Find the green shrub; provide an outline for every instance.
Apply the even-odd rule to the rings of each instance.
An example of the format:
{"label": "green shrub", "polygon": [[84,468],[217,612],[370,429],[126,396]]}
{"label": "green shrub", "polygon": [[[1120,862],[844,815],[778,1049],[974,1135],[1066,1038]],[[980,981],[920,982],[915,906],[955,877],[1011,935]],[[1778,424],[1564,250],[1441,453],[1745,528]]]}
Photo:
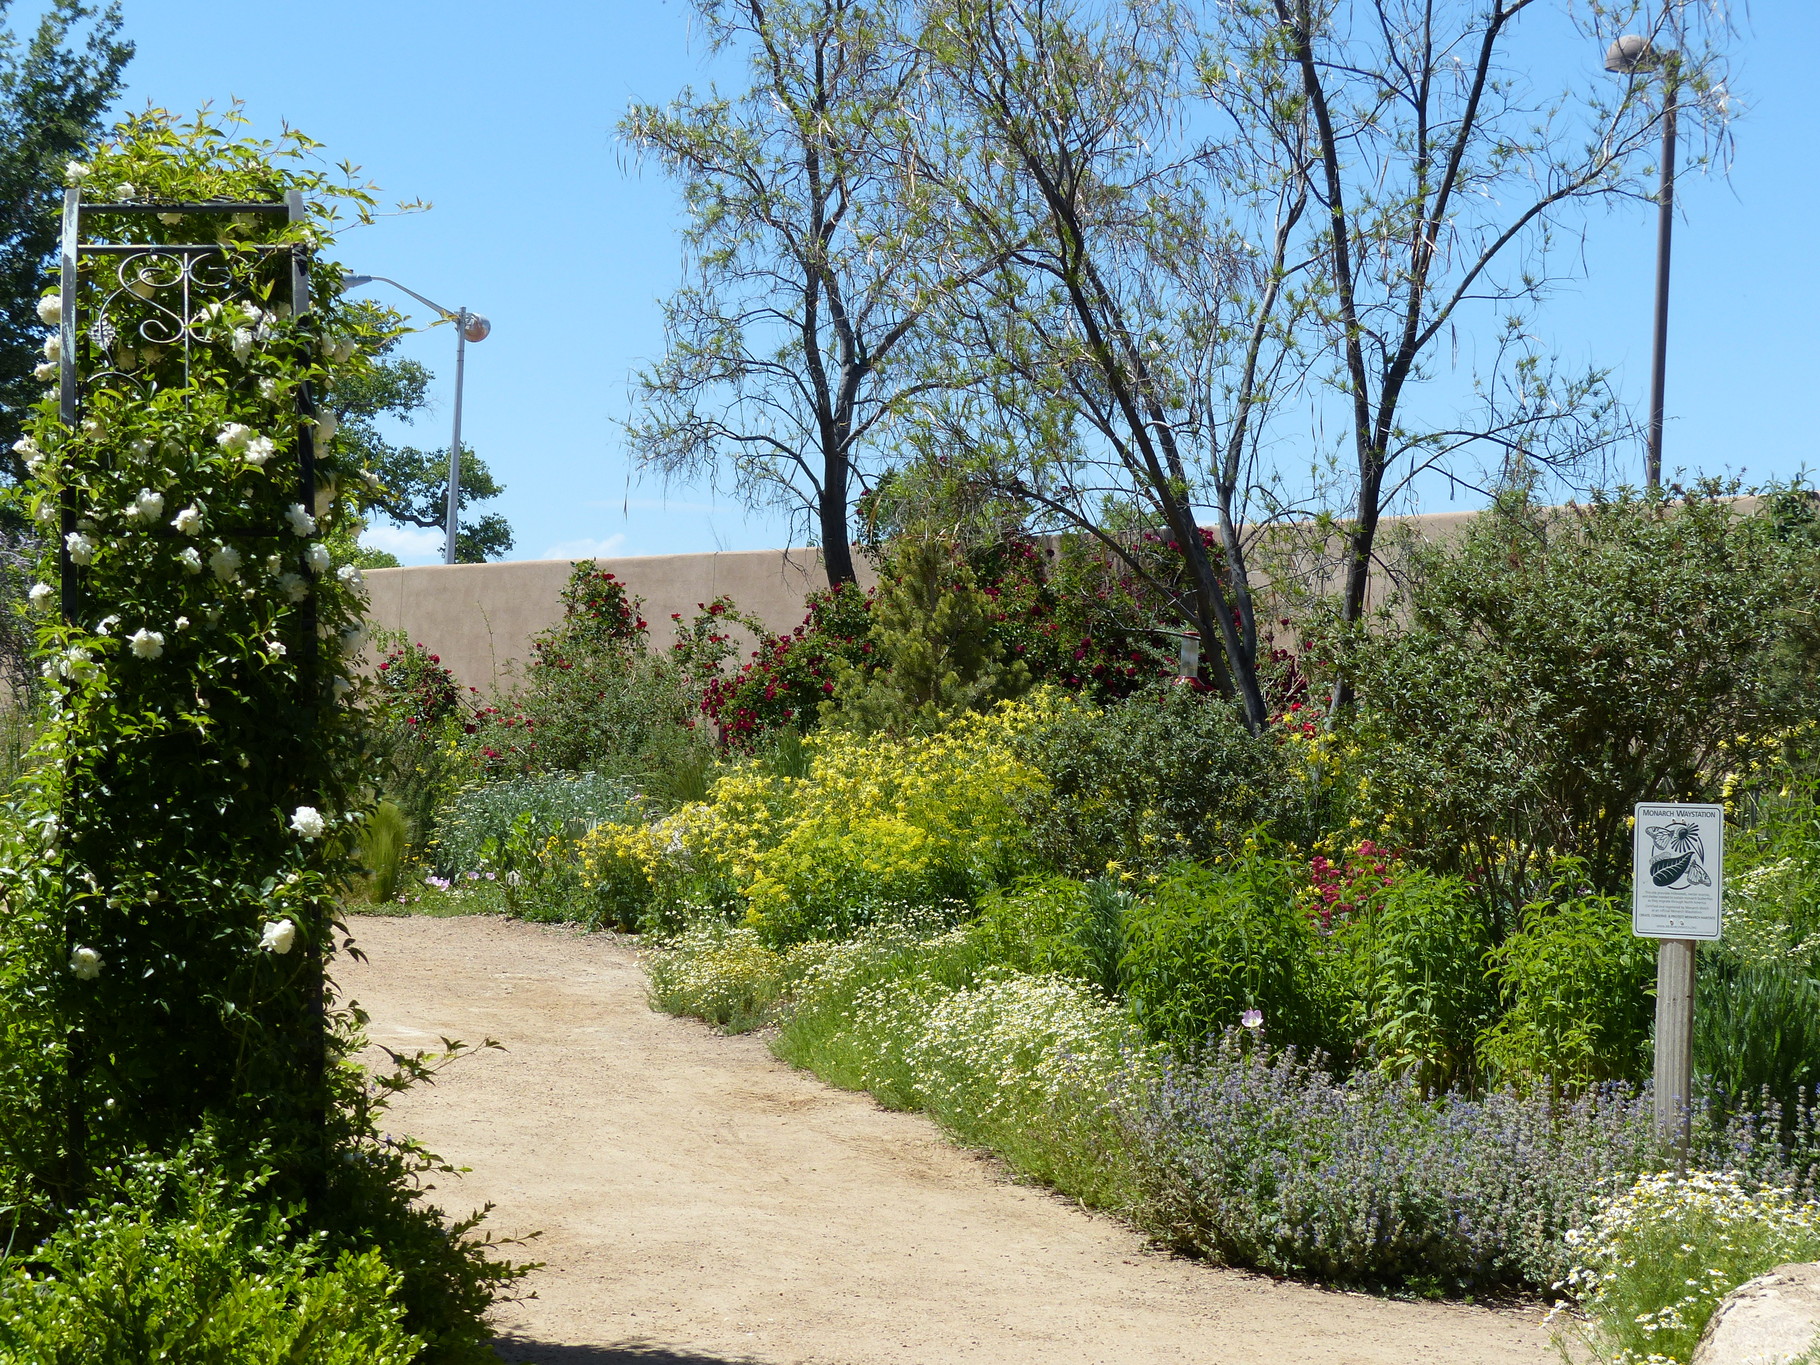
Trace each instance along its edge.
{"label": "green shrub", "polygon": [[1639,1077],[1647,1068],[1653,1011],[1654,943],[1632,936],[1629,907],[1614,897],[1595,894],[1584,884],[1584,868],[1570,860],[1559,867],[1551,898],[1524,906],[1522,926],[1490,955],[1491,972],[1500,989],[1503,1014],[1481,1037],[1481,1058],[1492,1075],[1521,1088],[1541,1084],[1576,1088],[1607,1080]]}
{"label": "green shrub", "polygon": [[1493,1001],[1483,958],[1491,945],[1482,906],[1459,880],[1400,865],[1386,866],[1387,879],[1367,903],[1335,922],[1332,959],[1344,1005],[1343,1037],[1351,1040],[1357,1058],[1392,1074],[1411,1076],[1428,1094],[1474,1080],[1477,1035],[1489,1022]]}
{"label": "green shrub", "polygon": [[1034,854],[1062,873],[1089,878],[1111,871],[1156,872],[1174,861],[1209,859],[1238,849],[1252,828],[1277,821],[1287,809],[1289,790],[1285,766],[1270,739],[1249,735],[1229,702],[1190,687],[1147,688],[1103,708],[1075,706],[1059,710],[1049,723],[1031,730],[1019,743],[1020,755],[1048,779],[1048,789],[1024,801]]}
{"label": "green shrub", "polygon": [[993,630],[993,606],[955,546],[930,536],[899,540],[885,561],[871,610],[867,652],[861,665],[842,661],[835,670],[833,699],[823,709],[823,717],[870,733],[882,731],[897,735],[932,731],[960,712],[987,709],[1028,689],[1031,680],[1027,666],[1016,657],[1007,657]]}
{"label": "green shrub", "polygon": [[1312,922],[1297,902],[1299,864],[1254,849],[1211,868],[1186,864],[1174,870],[1134,904],[1126,917],[1125,981],[1135,1015],[1150,1036],[1190,1050],[1240,1023],[1247,1010],[1258,1010],[1271,1042],[1305,1049],[1330,1047],[1335,1022],[1333,1001]]}
{"label": "green shrub", "polygon": [[1010,887],[994,889],[981,899],[978,917],[970,925],[969,932],[991,960],[1018,971],[1076,977],[1089,982],[1109,998],[1122,997],[1122,962],[1125,951],[1124,918],[1132,903],[1131,895],[1107,880],[1086,883],[1062,877],[1032,876],[1021,878]]}
{"label": "green shrub", "polygon": [[1805,608],[1797,587],[1801,555],[1770,514],[1748,511],[1705,484],[1674,502],[1659,494],[1600,497],[1583,507],[1549,509],[1512,497],[1474,519],[1457,543],[1417,553],[1410,567],[1405,620],[1384,619],[1349,653],[1376,799],[1393,817],[1393,840],[1438,870],[1462,872],[1487,889],[1508,913],[1539,894],[1558,855],[1584,858],[1586,885],[1612,894],[1628,887],[1631,811],[1638,800],[1714,800],[1725,781],[1791,726],[1814,716],[1812,690],[1784,686],[1793,621]]}
{"label": "green shrub", "polygon": [[184,1365],[406,1365],[418,1360],[425,1342],[405,1330],[398,1279],[375,1250],[330,1252],[325,1234],[302,1235],[282,1210],[271,1205],[261,1176],[234,1187],[204,1161],[142,1159],[98,1173],[98,1194],[37,1248],[0,1263],[0,1359],[15,1365],[84,1365],[158,1361]]}
{"label": "green shrub", "polygon": [[483,709],[467,748],[482,773],[502,775],[547,771],[594,772],[661,784],[673,769],[697,764],[703,751],[712,751],[712,738],[697,723],[704,661],[683,653],[664,657],[649,653],[641,600],[631,595],[621,581],[589,560],[576,563],[563,593],[564,615],[556,625],[536,637],[516,688],[501,706]]}
{"label": "green shrub", "polygon": [[536,842],[556,837],[571,846],[598,823],[639,819],[631,785],[622,777],[590,772],[575,774],[556,772],[474,784],[456,792],[443,809],[429,860],[441,876],[450,877],[483,870],[503,871],[502,855],[514,836]]}

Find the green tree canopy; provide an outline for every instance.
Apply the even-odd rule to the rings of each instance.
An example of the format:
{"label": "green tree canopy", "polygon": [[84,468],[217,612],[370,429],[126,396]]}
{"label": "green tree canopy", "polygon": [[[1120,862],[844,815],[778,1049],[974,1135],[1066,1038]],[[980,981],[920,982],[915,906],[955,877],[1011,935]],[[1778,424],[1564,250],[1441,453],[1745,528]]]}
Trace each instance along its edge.
{"label": "green tree canopy", "polygon": [[[58,208],[68,163],[100,136],[104,112],[120,92],[122,71],[134,49],[120,38],[121,19],[116,3],[99,10],[78,0],[52,0],[28,42],[21,43],[8,27],[0,26],[0,472],[16,483],[27,478],[22,459],[12,448],[45,384],[33,372],[44,358],[40,348],[48,330],[35,312],[38,300],[52,283],[52,266],[59,233]],[[10,7],[10,0],[0,0],[0,22]]]}

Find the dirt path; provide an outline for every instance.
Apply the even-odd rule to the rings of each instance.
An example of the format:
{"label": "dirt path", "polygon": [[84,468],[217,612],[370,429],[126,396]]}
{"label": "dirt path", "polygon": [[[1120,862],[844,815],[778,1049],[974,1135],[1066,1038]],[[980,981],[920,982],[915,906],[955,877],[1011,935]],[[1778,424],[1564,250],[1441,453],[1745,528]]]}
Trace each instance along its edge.
{"label": "dirt path", "polygon": [[892,1113],[777,1062],[756,1038],[723,1038],[694,1023],[651,1012],[632,949],[617,939],[491,919],[360,919],[352,927],[371,964],[341,966],[342,986],[371,1012],[373,1038],[395,1048],[434,1047],[439,1036],[498,1039],[508,1050],[476,1056],[399,1105],[390,1126],[419,1136],[472,1173],[439,1196],[453,1210],[495,1200],[494,1227],[507,1234],[543,1230],[533,1254],[549,1264],[529,1282],[537,1297],[498,1312],[506,1362],[846,1365],[1533,1365],[1552,1359],[1537,1316],[1328,1293],[1150,1253],[1121,1225],[1005,1179],[992,1163],[955,1149],[922,1117]]}

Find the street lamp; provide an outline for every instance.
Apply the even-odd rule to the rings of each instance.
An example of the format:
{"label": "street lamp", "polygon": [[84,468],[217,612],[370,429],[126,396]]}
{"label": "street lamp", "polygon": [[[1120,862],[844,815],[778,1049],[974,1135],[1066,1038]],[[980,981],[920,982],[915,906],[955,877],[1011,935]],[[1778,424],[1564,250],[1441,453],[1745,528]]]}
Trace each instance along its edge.
{"label": "street lamp", "polygon": [[390,284],[456,324],[458,343],[446,517],[445,563],[452,566],[456,561],[462,406],[466,343],[483,341],[490,333],[491,325],[488,319],[463,307],[457,310],[449,310],[390,278],[366,275],[349,275],[341,278],[342,291],[375,282]]}
{"label": "street lamp", "polygon": [[1628,33],[1611,42],[1605,58],[1606,71],[1631,76],[1661,69],[1665,78],[1663,134],[1659,196],[1658,244],[1650,412],[1646,450],[1646,482],[1648,489],[1660,488],[1665,397],[1665,375],[1675,166],[1677,151],[1677,101],[1680,54],[1673,50],[1659,53],[1647,37]]}

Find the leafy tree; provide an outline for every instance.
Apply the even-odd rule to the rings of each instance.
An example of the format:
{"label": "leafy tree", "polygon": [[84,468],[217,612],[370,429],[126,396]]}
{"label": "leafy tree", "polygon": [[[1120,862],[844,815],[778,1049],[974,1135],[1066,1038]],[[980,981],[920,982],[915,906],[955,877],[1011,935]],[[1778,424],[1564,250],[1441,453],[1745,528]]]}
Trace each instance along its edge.
{"label": "leafy tree", "polygon": [[[379,430],[379,421],[388,417],[409,424],[429,406],[428,391],[433,372],[416,360],[389,357],[396,344],[395,336],[380,345],[372,363],[339,379],[329,401],[340,422],[335,439],[356,456],[361,465],[375,474],[380,485],[371,498],[373,508],[395,524],[440,530],[446,525],[448,451],[393,446]],[[462,515],[457,537],[457,562],[476,563],[504,557],[513,547],[514,537],[506,517],[494,512],[473,519],[467,515],[470,505],[488,501],[504,493],[484,461],[463,442],[458,507]],[[380,567],[374,561],[382,552],[365,551],[355,559],[367,567]]]}
{"label": "leafy tree", "polygon": [[[0,473],[21,484],[27,477],[23,459],[12,449],[45,385],[32,372],[43,359],[40,348],[47,331],[35,312],[38,300],[50,286],[59,232],[58,206],[65,182],[65,167],[102,132],[104,112],[117,96],[133,46],[119,39],[121,20],[117,3],[99,9],[80,0],[51,0],[29,41],[22,46],[9,29],[0,28]],[[11,5],[0,2],[0,19]]]}
{"label": "leafy tree", "polygon": [[[1590,205],[1653,197],[1650,158],[1660,141],[1664,80],[1675,84],[1681,116],[1722,144],[1728,111],[1720,44],[1727,32],[1726,5],[1705,0],[1633,0],[1555,8],[1530,0],[1252,0],[1215,6],[1202,69],[1211,112],[1226,120],[1230,156],[1254,180],[1301,179],[1312,206],[1295,228],[1291,258],[1307,257],[1319,304],[1305,319],[1307,352],[1335,359],[1315,372],[1341,416],[1354,508],[1341,533],[1339,612],[1348,624],[1363,620],[1379,522],[1386,508],[1426,468],[1471,479],[1464,456],[1491,449],[1494,480],[1526,468],[1573,469],[1603,452],[1624,432],[1601,370],[1565,373],[1533,338],[1528,319],[1564,276],[1550,237]],[[1435,352],[1487,308],[1495,319],[1489,364],[1474,378],[1477,402],[1424,412],[1416,401],[1436,375]],[[1623,79],[1598,70],[1606,40],[1639,30],[1675,57]],[[1549,8],[1563,9],[1588,40],[1572,73],[1549,72],[1540,25]],[[1246,237],[1267,242],[1273,225],[1260,218]],[[1350,700],[1343,680],[1332,697],[1336,709]]]}
{"label": "leafy tree", "polygon": [[[938,79],[936,99],[980,151],[952,192],[967,206],[966,222],[1008,261],[985,282],[986,306],[953,310],[943,340],[980,379],[936,408],[935,444],[966,453],[971,476],[1036,509],[1049,526],[1093,536],[1197,635],[1217,689],[1236,700],[1254,733],[1266,724],[1248,544],[1279,509],[1257,472],[1257,439],[1279,389],[1296,377],[1293,322],[1306,300],[1290,286],[1298,268],[1288,251],[1309,196],[1297,175],[1222,174],[1221,152],[1182,130],[1194,55],[1176,7],[1161,0],[1131,0],[1115,7],[1044,0],[947,0],[932,7],[923,39]],[[1224,219],[1225,199],[1252,200],[1265,224],[1256,249]],[[1211,510],[1218,537],[1202,534],[1203,509]]]}
{"label": "leafy tree", "polygon": [[696,0],[712,49],[738,45],[751,54],[753,84],[735,98],[684,92],[670,107],[636,104],[620,126],[621,136],[680,180],[692,220],[682,236],[694,278],[665,303],[666,355],[637,377],[637,413],[626,429],[635,456],[667,475],[724,474],[751,505],[774,504],[799,512],[817,535],[830,585],[854,581],[849,506],[891,423],[921,394],[944,386],[953,376],[912,365],[909,342],[934,303],[963,289],[992,264],[958,250],[948,206],[922,164],[933,155],[907,111],[922,74],[913,50],[897,40],[895,0]]}

